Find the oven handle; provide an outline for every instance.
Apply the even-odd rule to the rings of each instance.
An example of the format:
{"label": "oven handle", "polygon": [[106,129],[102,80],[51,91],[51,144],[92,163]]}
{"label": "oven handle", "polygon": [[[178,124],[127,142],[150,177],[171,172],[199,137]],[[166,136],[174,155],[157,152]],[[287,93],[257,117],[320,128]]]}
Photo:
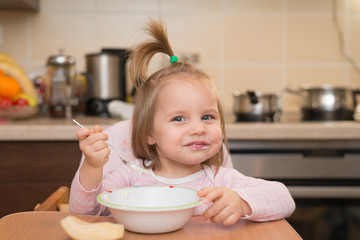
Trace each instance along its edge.
{"label": "oven handle", "polygon": [[337,198],[346,199],[350,198],[355,199],[360,199],[360,186],[287,186],[287,187],[291,194],[293,198],[308,198],[312,199],[319,198],[328,198],[332,199]]}

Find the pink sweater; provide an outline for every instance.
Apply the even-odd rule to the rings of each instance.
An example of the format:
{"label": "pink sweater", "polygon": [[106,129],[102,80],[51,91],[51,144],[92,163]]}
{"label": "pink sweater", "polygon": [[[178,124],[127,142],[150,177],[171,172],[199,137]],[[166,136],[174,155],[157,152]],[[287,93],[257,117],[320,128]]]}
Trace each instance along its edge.
{"label": "pink sweater", "polygon": [[[241,198],[248,202],[252,210],[252,215],[244,218],[255,221],[267,221],[281,219],[290,216],[295,208],[295,204],[288,190],[282,183],[273,181],[268,181],[245,176],[236,170],[232,168],[232,164],[228,153],[226,151],[224,166],[219,169],[218,173],[214,177],[214,169],[204,165],[202,170],[189,176],[178,179],[171,179],[157,176],[150,170],[150,174],[142,173],[131,170],[120,161],[115,153],[110,153],[110,159],[104,167],[104,174],[102,183],[95,189],[88,191],[81,186],[79,179],[79,170],[76,174],[72,183],[70,194],[70,211],[75,213],[95,215],[109,215],[110,213],[107,208],[97,203],[96,196],[103,191],[112,190],[122,187],[141,185],[164,185],[185,186],[198,189],[205,187],[227,187],[237,192]],[[109,142],[116,147],[123,157],[134,162],[141,163],[133,155],[131,149],[131,125],[129,121],[123,121],[114,125],[105,131],[109,137]],[[194,214],[197,215],[202,214],[210,205],[201,204],[196,208]]]}

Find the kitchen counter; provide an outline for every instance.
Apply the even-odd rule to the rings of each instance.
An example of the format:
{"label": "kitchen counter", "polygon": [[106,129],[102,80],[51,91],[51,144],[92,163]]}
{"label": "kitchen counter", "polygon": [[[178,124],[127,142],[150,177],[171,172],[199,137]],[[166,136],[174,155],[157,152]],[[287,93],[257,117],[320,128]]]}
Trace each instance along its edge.
{"label": "kitchen counter", "polygon": [[226,125],[226,132],[228,140],[356,140],[360,139],[360,123],[349,121],[342,121],[340,122],[308,122],[286,123],[232,123]]}
{"label": "kitchen counter", "polygon": [[[228,140],[328,140],[356,140],[360,139],[360,122],[350,121],[340,121],[338,122],[290,122],[268,123],[240,123],[228,122],[226,125],[226,133]],[[71,119],[55,119],[38,117],[26,120],[10,121],[0,121],[0,141],[72,141],[76,140],[75,132],[79,127],[73,123]],[[104,129],[120,120],[115,119],[96,117],[91,117],[81,116],[76,118],[83,126],[92,126],[97,123]]]}
{"label": "kitchen counter", "polygon": [[[0,141],[52,141],[50,140],[59,141],[76,141],[76,131],[79,127],[70,119],[54,118],[36,117],[31,119],[11,121],[4,120],[0,122]],[[120,120],[116,119],[97,117],[79,116],[81,117],[75,117],[77,121],[84,126],[92,126],[96,124],[101,126],[104,129],[115,123]]]}

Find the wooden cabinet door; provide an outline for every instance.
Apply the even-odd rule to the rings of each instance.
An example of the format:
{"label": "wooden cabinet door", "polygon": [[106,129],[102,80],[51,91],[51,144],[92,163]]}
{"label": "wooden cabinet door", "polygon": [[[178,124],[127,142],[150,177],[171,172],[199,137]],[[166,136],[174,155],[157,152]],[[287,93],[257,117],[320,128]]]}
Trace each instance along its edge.
{"label": "wooden cabinet door", "polygon": [[81,153],[77,141],[35,141],[31,142],[27,141],[8,141],[6,142],[0,142],[0,191],[1,195],[0,202],[0,217],[14,212],[25,211],[32,211],[36,204],[41,202],[60,186],[65,185],[70,186],[71,182],[80,163]]}

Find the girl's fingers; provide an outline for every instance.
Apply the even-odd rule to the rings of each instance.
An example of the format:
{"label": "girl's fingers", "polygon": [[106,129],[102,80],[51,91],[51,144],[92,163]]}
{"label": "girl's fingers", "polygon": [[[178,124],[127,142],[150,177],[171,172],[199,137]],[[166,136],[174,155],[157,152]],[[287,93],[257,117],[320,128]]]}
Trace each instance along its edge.
{"label": "girl's fingers", "polygon": [[93,128],[94,133],[98,132],[102,132],[102,130],[100,126],[99,125],[95,125]]}
{"label": "girl's fingers", "polygon": [[109,158],[110,150],[107,143],[105,142],[109,137],[104,133],[99,125],[96,125],[92,128],[82,128],[77,130],[77,137],[79,140],[79,145],[82,152],[84,153],[87,164],[90,166],[97,168],[101,167],[107,162]]}
{"label": "girl's fingers", "polygon": [[225,225],[230,225],[235,223],[239,218],[237,211],[233,211],[235,210],[230,207],[226,206],[225,207],[221,209],[222,210],[215,215],[216,216],[211,217],[211,221],[215,223],[222,223]]}
{"label": "girl's fingers", "polygon": [[107,134],[106,134],[102,132],[95,132],[97,133],[93,133],[83,140],[85,144],[90,145],[92,145],[99,141],[106,141],[108,138]]}
{"label": "girl's fingers", "polygon": [[81,141],[87,138],[88,136],[92,134],[92,132],[90,128],[81,128],[76,131],[76,135],[79,141]]}
{"label": "girl's fingers", "polygon": [[106,148],[96,152],[92,152],[88,155],[86,155],[86,159],[89,165],[93,167],[102,167],[109,159],[110,148]]}
{"label": "girl's fingers", "polygon": [[98,151],[93,153],[93,157],[96,159],[99,159],[99,162],[107,161],[107,160],[109,157],[110,149],[106,148],[105,148],[103,149],[102,149]]}
{"label": "girl's fingers", "polygon": [[203,213],[203,217],[206,219],[211,219],[213,218],[223,211],[223,209],[227,207],[227,206],[226,202],[220,199],[218,200],[213,202],[213,204]]}
{"label": "girl's fingers", "polygon": [[97,140],[97,141],[90,145],[89,144],[89,149],[90,147],[92,151],[96,152],[109,147],[108,146],[108,145],[105,141],[101,140]]}
{"label": "girl's fingers", "polygon": [[230,215],[223,221],[222,220],[222,224],[226,225],[228,226],[236,223],[240,218],[240,216],[238,216],[234,213]]}
{"label": "girl's fingers", "polygon": [[202,189],[198,192],[198,196],[203,197],[203,199],[202,201],[206,204],[210,203],[215,201],[223,196],[223,193],[222,188],[217,187],[211,188],[207,187]]}
{"label": "girl's fingers", "polygon": [[205,187],[203,188],[197,192],[197,194],[199,197],[203,197],[210,191],[211,191],[212,188],[210,187]]}
{"label": "girl's fingers", "polygon": [[[104,133],[102,133],[102,130],[100,126],[98,125],[96,125],[92,128],[86,128],[88,127],[81,128],[76,131],[76,135],[78,139],[79,140],[81,141],[93,135],[98,137],[98,136],[102,136],[100,138],[103,140],[107,140],[107,135]],[[98,133],[96,134],[94,135],[94,133]],[[100,135],[97,134],[101,133],[100,134]]]}
{"label": "girl's fingers", "polygon": [[92,144],[88,144],[82,143],[81,142],[80,147],[83,153],[88,156],[91,156],[97,153],[98,152],[102,151],[106,148],[109,156],[110,150],[106,142],[104,141],[96,141],[96,142]]}

